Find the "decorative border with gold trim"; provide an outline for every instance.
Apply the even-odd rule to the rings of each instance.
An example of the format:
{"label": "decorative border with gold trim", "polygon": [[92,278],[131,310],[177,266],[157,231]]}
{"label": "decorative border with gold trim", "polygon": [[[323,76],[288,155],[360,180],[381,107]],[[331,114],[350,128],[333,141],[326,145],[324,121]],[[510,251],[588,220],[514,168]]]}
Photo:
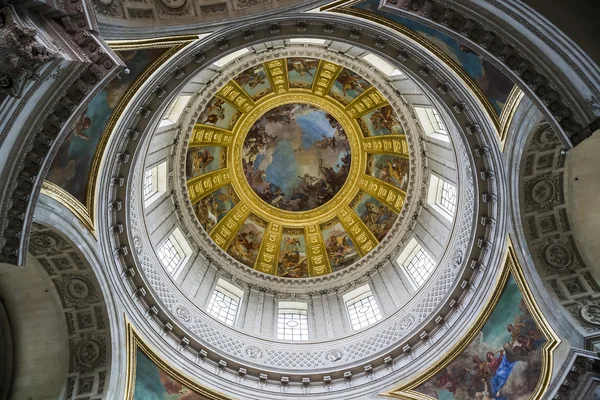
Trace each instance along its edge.
{"label": "decorative border with gold trim", "polygon": [[[200,35],[182,35],[180,36],[171,36],[158,38],[122,41],[118,40],[109,40],[105,42],[115,51],[121,51],[145,49],[167,48],[191,42],[200,38]],[[202,35],[203,37],[209,35]]]}
{"label": "decorative border with gold trim", "polygon": [[527,283],[521,267],[517,258],[509,234],[508,245],[504,259],[502,272],[498,278],[493,292],[487,304],[463,339],[458,343],[435,365],[429,368],[417,378],[410,382],[401,384],[387,392],[381,394],[386,396],[409,400],[434,400],[436,399],[414,390],[439,373],[464,352],[476,337],[489,319],[505,289],[509,276],[513,276],[524,301],[536,324],[547,339],[542,348],[542,368],[537,386],[529,399],[538,399],[542,397],[549,385],[553,368],[553,353],[561,341],[554,331],[536,303],[532,292]]}
{"label": "decorative border with gold trim", "polygon": [[[86,206],[90,215],[94,217],[94,205],[96,184],[104,151],[109,140],[116,123],[130,101],[141,86],[161,65],[184,47],[192,41],[186,40],[167,50],[148,66],[138,78],[133,83],[128,89],[113,111],[103,131],[101,138],[94,155],[86,189]],[[152,48],[154,47],[142,46],[141,49]],[[162,48],[162,46],[158,45],[153,48]],[[127,50],[133,50],[137,48],[132,47]]]}
{"label": "decorative border with gold trim", "polygon": [[42,185],[41,193],[50,197],[59,202],[73,213],[86,227],[95,237],[96,234],[93,222],[87,208],[73,196],[68,192],[52,182],[45,180]]}
{"label": "decorative border with gold trim", "polygon": [[350,0],[346,2],[338,2],[322,7],[321,11],[343,14],[363,19],[386,27],[394,30],[406,36],[431,52],[445,63],[465,82],[467,86],[484,107],[498,132],[500,131],[500,122],[496,111],[491,104],[489,100],[475,83],[470,76],[468,76],[461,66],[454,61],[435,44],[418,33],[399,23],[393,21],[371,12],[352,8],[351,6],[361,1]]}
{"label": "decorative border with gold trim", "polygon": [[42,191],[59,202],[72,211],[91,232],[95,233],[94,209],[95,189],[103,154],[114,127],[128,103],[146,79],[164,63],[182,48],[191,42],[190,37],[197,38],[196,35],[182,37],[181,39],[169,38],[165,41],[159,40],[146,41],[137,47],[133,41],[126,46],[117,45],[111,49],[123,51],[129,50],[172,47],[155,59],[132,84],[128,89],[113,111],[102,133],[100,141],[96,148],[89,173],[86,189],[86,201],[85,205],[61,187],[47,180],[43,184]]}
{"label": "decorative border with gold trim", "polygon": [[516,84],[511,91],[503,108],[502,112],[500,116],[500,122],[499,141],[503,144],[507,137],[508,131],[515,113],[520,103],[524,96],[524,93]]}
{"label": "decorative border with gold trim", "polygon": [[209,389],[197,383],[190,377],[180,372],[172,367],[164,360],[159,356],[155,350],[145,343],[130,321],[125,317],[127,343],[127,368],[126,385],[125,400],[134,400],[137,356],[137,349],[139,348],[158,368],[162,370],[179,383],[200,395],[212,400],[233,400],[234,398],[226,396],[225,394]]}

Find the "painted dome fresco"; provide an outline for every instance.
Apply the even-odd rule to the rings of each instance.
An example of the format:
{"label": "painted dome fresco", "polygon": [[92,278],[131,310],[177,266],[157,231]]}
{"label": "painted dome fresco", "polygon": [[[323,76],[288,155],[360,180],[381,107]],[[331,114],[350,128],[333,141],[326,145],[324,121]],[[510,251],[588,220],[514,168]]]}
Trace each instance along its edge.
{"label": "painted dome fresco", "polygon": [[404,204],[409,176],[409,153],[402,116],[397,114],[378,90],[357,73],[328,61],[311,58],[288,58],[272,60],[245,70],[221,88],[202,110],[193,130],[186,158],[186,175],[189,197],[200,224],[218,246],[242,264],[268,274],[292,278],[303,278],[328,274],[345,268],[372,251],[391,229]]}

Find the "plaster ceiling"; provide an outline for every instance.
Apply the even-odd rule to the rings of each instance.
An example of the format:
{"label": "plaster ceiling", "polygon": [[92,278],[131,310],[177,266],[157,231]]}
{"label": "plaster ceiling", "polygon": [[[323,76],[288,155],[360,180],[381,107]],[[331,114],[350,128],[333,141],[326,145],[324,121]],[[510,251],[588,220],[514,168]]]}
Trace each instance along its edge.
{"label": "plaster ceiling", "polygon": [[186,175],[189,198],[202,226],[218,246],[241,263],[265,273],[292,278],[302,278],[327,274],[347,267],[374,249],[390,230],[403,206],[408,185],[409,167],[408,145],[400,119],[381,93],[357,73],[331,62],[312,58],[284,58],[269,61],[247,69],[226,84],[208,103],[197,120],[187,152]]}

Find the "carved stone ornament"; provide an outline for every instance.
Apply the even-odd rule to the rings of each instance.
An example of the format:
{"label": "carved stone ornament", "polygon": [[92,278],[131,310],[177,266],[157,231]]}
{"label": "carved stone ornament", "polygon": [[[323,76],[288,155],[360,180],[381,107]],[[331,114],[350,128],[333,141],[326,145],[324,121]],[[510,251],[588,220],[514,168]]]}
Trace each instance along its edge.
{"label": "carved stone ornament", "polygon": [[236,0],[235,3],[237,9],[243,9],[262,5],[267,4],[271,2],[271,0]]}
{"label": "carved stone ornament", "polygon": [[560,187],[561,183],[561,179],[558,175],[548,174],[544,174],[531,181],[526,182],[525,185],[526,205],[527,211],[535,210],[539,210],[541,211],[550,209],[561,201],[561,192]]}
{"label": "carved stone ornament", "polygon": [[0,9],[0,92],[14,97],[18,97],[21,87],[25,80],[35,78],[38,67],[51,58],[55,57],[55,54],[45,47],[42,43],[37,40],[37,31],[24,26],[10,7],[4,7]]}
{"label": "carved stone ornament", "polygon": [[155,3],[157,6],[157,11],[160,16],[164,18],[174,17],[191,16],[194,14],[193,6],[189,0],[156,0]]}
{"label": "carved stone ornament", "polygon": [[259,348],[255,346],[250,346],[245,349],[246,354],[251,358],[256,358],[254,359],[261,358],[262,358],[262,350]]}
{"label": "carved stone ornament", "polygon": [[77,340],[73,340],[71,343],[71,354],[72,370],[84,373],[94,371],[97,367],[106,365],[106,340],[103,336],[95,337],[88,335],[87,337]]}
{"label": "carved stone ornament", "polygon": [[70,274],[63,277],[61,280],[55,281],[55,284],[59,292],[61,299],[66,307],[80,307],[98,301],[98,296],[92,283],[87,276]]}
{"label": "carved stone ornament", "polygon": [[411,329],[411,328],[414,324],[416,319],[415,315],[411,314],[410,314],[406,316],[398,323],[398,325],[401,331],[407,331]]}
{"label": "carved stone ornament", "polygon": [[182,306],[178,306],[175,312],[179,319],[186,323],[191,321],[191,317],[190,313],[187,309]]}
{"label": "carved stone ornament", "polygon": [[544,254],[545,261],[553,268],[562,270],[570,267],[573,262],[573,255],[570,249],[566,246],[560,243],[554,243],[546,247]]}
{"label": "carved stone ornament", "polygon": [[116,0],[94,0],[93,3],[95,9],[101,14],[111,17],[115,17],[122,18],[124,17],[123,12],[120,1]]}
{"label": "carved stone ornament", "polygon": [[325,357],[327,361],[332,362],[336,362],[342,359],[343,355],[343,352],[337,348],[326,353]]}
{"label": "carved stone ornament", "polygon": [[33,233],[30,238],[30,249],[31,253],[35,256],[42,255],[50,256],[59,254],[65,249],[69,247],[64,240],[59,236],[49,232],[37,233]]}
{"label": "carved stone ornament", "polygon": [[585,305],[581,310],[581,315],[584,320],[591,324],[600,326],[600,306],[596,305]]}
{"label": "carved stone ornament", "polygon": [[140,254],[142,250],[142,245],[141,240],[139,236],[135,236],[133,239],[133,244],[137,254]]}
{"label": "carved stone ornament", "polygon": [[461,249],[457,249],[453,257],[453,266],[454,268],[458,268],[461,264],[462,266],[463,259],[464,257],[463,252]]}

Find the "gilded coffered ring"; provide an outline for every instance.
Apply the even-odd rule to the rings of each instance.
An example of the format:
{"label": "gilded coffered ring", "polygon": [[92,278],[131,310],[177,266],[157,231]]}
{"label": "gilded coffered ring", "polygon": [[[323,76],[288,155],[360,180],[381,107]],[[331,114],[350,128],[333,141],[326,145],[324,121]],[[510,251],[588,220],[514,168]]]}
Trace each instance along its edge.
{"label": "gilded coffered ring", "polygon": [[403,207],[409,178],[409,148],[402,120],[386,98],[366,79],[352,70],[327,60],[305,57],[288,57],[268,60],[243,71],[227,83],[206,103],[192,131],[186,158],[186,176],[189,199],[204,230],[218,246],[241,263],[265,273],[284,277],[301,278],[323,275],[343,269],[367,254],[387,235]]}

